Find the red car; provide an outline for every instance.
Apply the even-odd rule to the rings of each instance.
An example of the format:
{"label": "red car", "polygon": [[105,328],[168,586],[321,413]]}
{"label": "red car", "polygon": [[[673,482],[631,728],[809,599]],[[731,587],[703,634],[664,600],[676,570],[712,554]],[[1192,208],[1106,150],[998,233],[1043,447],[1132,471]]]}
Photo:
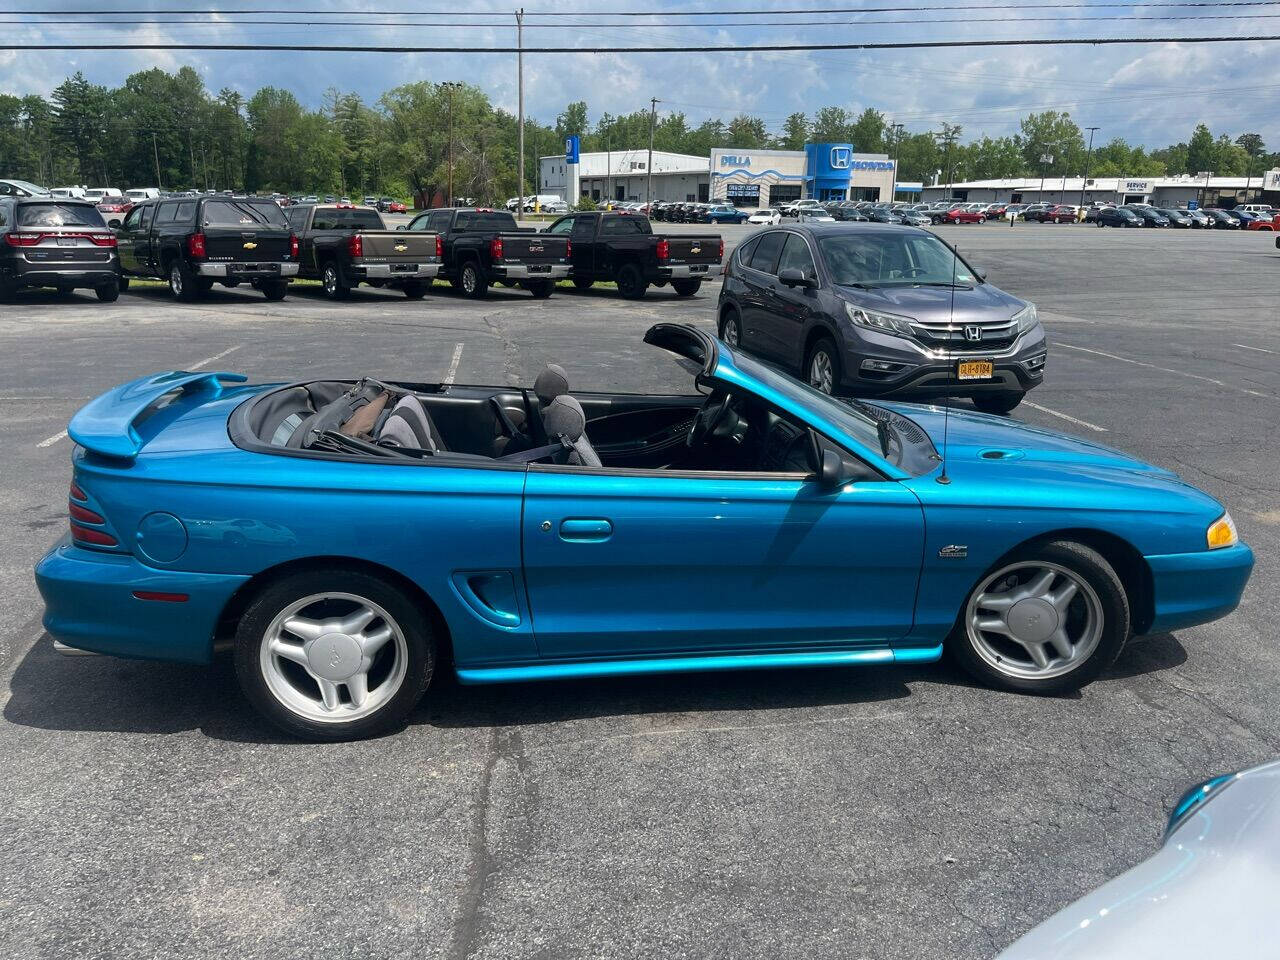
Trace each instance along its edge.
{"label": "red car", "polygon": [[1056,205],[1045,213],[1042,218],[1043,221],[1058,223],[1072,223],[1078,221],[1078,212],[1076,207],[1072,205],[1061,205]]}
{"label": "red car", "polygon": [[1280,214],[1276,214],[1272,219],[1266,220],[1261,218],[1254,220],[1247,224],[1246,229],[1250,230],[1269,231],[1280,231]]}
{"label": "red car", "polygon": [[987,216],[984,210],[975,210],[959,207],[947,211],[943,216],[944,222],[957,224],[962,223],[986,223]]}
{"label": "red car", "polygon": [[132,201],[126,198],[106,198],[96,204],[96,208],[109,226],[118,225],[123,222],[126,214],[131,210],[134,205]]}

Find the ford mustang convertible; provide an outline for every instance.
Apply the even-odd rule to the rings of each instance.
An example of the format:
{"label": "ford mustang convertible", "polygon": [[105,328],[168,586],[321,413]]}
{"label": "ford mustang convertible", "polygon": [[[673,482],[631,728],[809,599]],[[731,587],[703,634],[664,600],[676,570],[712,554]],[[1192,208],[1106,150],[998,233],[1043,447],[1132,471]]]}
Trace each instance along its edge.
{"label": "ford mustang convertible", "polygon": [[935,661],[945,652],[991,686],[1030,693],[1071,691],[1099,676],[1131,635],[1163,632],[1220,618],[1236,607],[1254,562],[1222,504],[1165,471],[1101,446],[1003,418],[918,405],[845,401],[824,395],[687,325],[658,324],[645,342],[671,352],[692,377],[685,396],[575,392],[564,368],[549,366],[529,389],[359,380],[250,385],[237,373],[165,373],[131,382],[93,400],[74,416],[69,534],[36,567],[47,629],[60,648],[203,664],[229,648],[247,699],[269,719],[299,737],[335,740],[369,736],[402,724],[443,666],[468,683],[708,670]]}

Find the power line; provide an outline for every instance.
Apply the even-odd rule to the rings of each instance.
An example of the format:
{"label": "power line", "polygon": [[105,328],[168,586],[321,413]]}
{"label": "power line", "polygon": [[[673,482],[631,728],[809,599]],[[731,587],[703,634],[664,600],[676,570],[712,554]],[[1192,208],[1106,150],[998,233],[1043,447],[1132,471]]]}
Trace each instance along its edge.
{"label": "power line", "polygon": [[[524,53],[545,54],[737,53],[845,50],[919,49],[1066,46],[1143,45],[1158,44],[1209,44],[1278,41],[1280,35],[1253,35],[1249,36],[1214,36],[1042,38],[916,41],[883,41],[855,43],[656,46],[580,47],[522,47]],[[135,50],[168,51],[192,50],[417,54],[422,53],[509,54],[520,52],[518,47],[401,46],[336,44],[213,43],[97,43],[2,44],[0,50],[11,51],[56,50]]]}

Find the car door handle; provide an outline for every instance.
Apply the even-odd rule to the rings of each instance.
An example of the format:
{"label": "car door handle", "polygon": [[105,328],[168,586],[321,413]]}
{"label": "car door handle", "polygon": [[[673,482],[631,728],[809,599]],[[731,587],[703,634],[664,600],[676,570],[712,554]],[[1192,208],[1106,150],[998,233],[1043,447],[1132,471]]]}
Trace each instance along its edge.
{"label": "car door handle", "polygon": [[612,524],[609,520],[601,518],[575,518],[562,520],[560,524],[560,536],[562,540],[574,542],[602,542],[607,540],[611,537],[613,530]]}

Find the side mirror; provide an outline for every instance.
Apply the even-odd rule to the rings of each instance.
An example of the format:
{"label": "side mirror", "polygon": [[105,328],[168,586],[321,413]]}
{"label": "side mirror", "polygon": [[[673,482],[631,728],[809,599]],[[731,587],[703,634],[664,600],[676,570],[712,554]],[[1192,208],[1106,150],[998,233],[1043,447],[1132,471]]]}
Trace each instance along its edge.
{"label": "side mirror", "polygon": [[779,274],[779,281],[783,284],[790,287],[797,287],[812,288],[816,287],[816,280],[805,275],[801,270],[794,268],[785,268]]}
{"label": "side mirror", "polygon": [[841,485],[845,479],[843,461],[839,454],[830,449],[823,449],[820,468],[818,472],[817,479],[820,485],[829,489],[835,488]]}

